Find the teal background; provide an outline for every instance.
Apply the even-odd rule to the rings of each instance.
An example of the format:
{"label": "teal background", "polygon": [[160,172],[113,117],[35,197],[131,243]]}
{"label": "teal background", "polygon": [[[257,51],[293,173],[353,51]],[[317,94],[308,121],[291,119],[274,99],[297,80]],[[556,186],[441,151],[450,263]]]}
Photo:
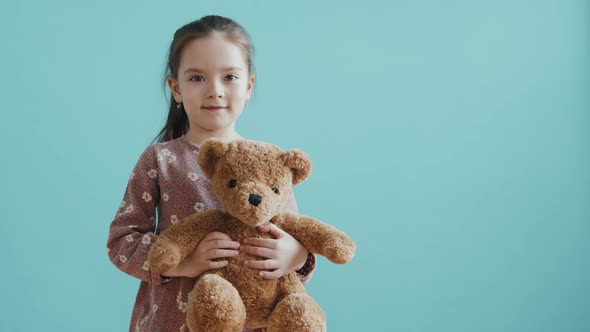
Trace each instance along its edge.
{"label": "teal background", "polygon": [[343,229],[355,239],[359,250],[350,265],[337,266],[321,258],[307,290],[327,312],[329,331],[590,331],[590,2],[584,1],[237,1],[183,2],[103,1],[99,3],[20,1],[0,4],[2,148],[1,237],[0,331],[125,331],[139,282],[116,269],[106,257],[107,233],[136,160],[163,125],[167,106],[161,78],[166,51],[177,27],[210,13],[234,18],[250,32],[256,47],[257,84],[254,97],[237,124],[240,133],[249,138],[270,141],[284,148],[301,148],[311,156],[315,168],[310,178],[295,189],[300,210]]}

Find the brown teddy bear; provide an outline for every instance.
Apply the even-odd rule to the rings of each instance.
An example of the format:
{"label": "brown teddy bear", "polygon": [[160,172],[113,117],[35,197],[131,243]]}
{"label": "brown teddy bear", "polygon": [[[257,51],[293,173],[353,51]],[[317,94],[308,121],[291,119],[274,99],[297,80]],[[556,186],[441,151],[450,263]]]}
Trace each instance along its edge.
{"label": "brown teddy bear", "polygon": [[[274,145],[255,141],[243,140],[226,143],[213,139],[201,145],[198,155],[198,163],[206,177],[211,180],[212,189],[225,211],[209,210],[194,214],[171,226],[162,233],[152,247],[148,256],[148,262],[153,271],[162,273],[174,267],[184,259],[208,233],[216,231],[228,234],[233,240],[241,242],[248,237],[270,238],[270,234],[262,233],[256,228],[270,222],[287,232],[313,253],[324,256],[334,263],[342,264],[352,260],[356,246],[346,234],[329,225],[307,216],[281,212],[291,194],[293,186],[303,181],[311,173],[311,163],[304,153],[297,150],[283,151]],[[209,271],[200,276],[188,298],[187,325],[191,331],[240,331],[244,328],[266,327],[268,332],[279,331],[326,331],[325,315],[319,306],[306,292],[298,276],[294,272],[272,281],[259,277],[256,270],[243,267],[244,260],[261,259],[241,252],[239,256],[227,258],[229,263],[225,268]]]}

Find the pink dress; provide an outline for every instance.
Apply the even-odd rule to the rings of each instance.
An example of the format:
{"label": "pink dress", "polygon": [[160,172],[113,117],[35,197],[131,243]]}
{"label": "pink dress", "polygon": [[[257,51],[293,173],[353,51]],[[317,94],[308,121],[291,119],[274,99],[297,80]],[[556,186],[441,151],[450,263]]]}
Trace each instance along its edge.
{"label": "pink dress", "polygon": [[[116,215],[110,226],[107,247],[108,255],[115,266],[122,271],[141,280],[135,302],[130,323],[130,331],[188,331],[186,324],[187,296],[194,286],[196,278],[177,277],[167,280],[151,271],[146,261],[149,249],[161,232],[171,225],[191,214],[208,209],[222,209],[211,189],[210,182],[202,173],[197,163],[198,146],[191,143],[184,136],[174,140],[148,146],[141,155],[131,174],[123,199]],[[300,277],[304,283],[312,276],[315,265],[315,258],[312,254]],[[294,196],[287,205],[285,211],[299,213]]]}

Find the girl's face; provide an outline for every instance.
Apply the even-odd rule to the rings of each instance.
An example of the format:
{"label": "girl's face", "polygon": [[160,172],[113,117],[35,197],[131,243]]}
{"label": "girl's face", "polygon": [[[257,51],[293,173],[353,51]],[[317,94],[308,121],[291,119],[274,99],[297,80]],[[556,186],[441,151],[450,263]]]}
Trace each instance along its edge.
{"label": "girl's face", "polygon": [[189,120],[191,130],[200,130],[213,131],[233,127],[251,94],[254,81],[254,75],[249,75],[248,67],[244,55],[239,47],[216,34],[206,37],[193,40],[187,44],[182,52],[178,74],[178,80],[169,77],[167,82],[172,90],[175,100],[182,103]]}

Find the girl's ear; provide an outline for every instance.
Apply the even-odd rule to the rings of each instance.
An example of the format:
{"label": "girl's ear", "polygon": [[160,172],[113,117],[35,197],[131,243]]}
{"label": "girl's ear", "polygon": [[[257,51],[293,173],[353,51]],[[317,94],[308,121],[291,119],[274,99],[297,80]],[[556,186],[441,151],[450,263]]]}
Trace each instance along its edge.
{"label": "girl's ear", "polygon": [[179,89],[178,85],[178,81],[172,77],[169,76],[166,80],[169,87],[173,95],[173,96],[177,103],[180,103],[182,100]]}
{"label": "girl's ear", "polygon": [[214,173],[215,168],[219,159],[228,151],[229,145],[217,139],[209,139],[200,146],[198,154],[198,163],[201,169],[207,178],[211,179]]}
{"label": "girl's ear", "polygon": [[247,88],[246,95],[247,95],[246,97],[247,101],[251,96],[252,91],[255,81],[256,77],[253,74],[249,76]]}
{"label": "girl's ear", "polygon": [[307,178],[311,172],[312,168],[311,162],[307,156],[302,151],[298,150],[290,150],[282,153],[279,158],[283,164],[291,169],[293,175],[292,178],[292,185],[295,185],[301,182]]}

